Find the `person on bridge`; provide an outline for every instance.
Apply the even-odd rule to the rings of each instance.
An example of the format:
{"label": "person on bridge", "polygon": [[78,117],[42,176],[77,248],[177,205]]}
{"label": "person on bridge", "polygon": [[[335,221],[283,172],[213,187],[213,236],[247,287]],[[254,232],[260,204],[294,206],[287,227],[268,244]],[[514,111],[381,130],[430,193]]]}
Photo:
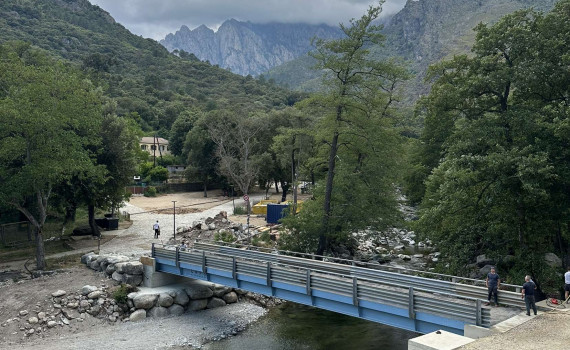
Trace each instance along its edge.
{"label": "person on bridge", "polygon": [[159,238],[160,232],[160,226],[158,221],[158,219],[154,225],[153,224],[154,234],[154,238],[157,239]]}
{"label": "person on bridge", "polygon": [[567,305],[568,303],[568,294],[570,294],[570,266],[568,266],[568,270],[564,275],[564,300],[566,300]]}
{"label": "person on bridge", "polygon": [[490,305],[492,296],[494,295],[494,305],[498,307],[498,289],[500,285],[501,280],[494,267],[491,267],[490,273],[488,273],[486,280],[486,286],[488,289],[488,302],[484,304],[486,305]]}
{"label": "person on bridge", "polygon": [[530,317],[530,309],[532,306],[533,312],[534,310],[534,315],[537,315],[537,309],[535,303],[535,295],[534,297],[536,287],[535,283],[531,279],[531,278],[528,274],[525,278],[525,282],[522,287],[521,296],[525,301],[526,309],[526,315]]}

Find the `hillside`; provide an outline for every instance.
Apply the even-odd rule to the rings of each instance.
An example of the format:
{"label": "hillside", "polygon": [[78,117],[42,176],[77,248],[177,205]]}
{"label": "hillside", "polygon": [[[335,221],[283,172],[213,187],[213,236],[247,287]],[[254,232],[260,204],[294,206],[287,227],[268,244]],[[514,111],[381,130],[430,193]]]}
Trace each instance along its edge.
{"label": "hillside", "polygon": [[242,22],[231,19],[224,22],[216,32],[203,25],[193,30],[185,26],[175,33],[167,35],[165,39],[160,41],[169,51],[182,50],[192,53],[202,60],[219,65],[241,75],[257,75],[286,62],[305,55],[311,48],[311,39],[316,36],[323,38],[338,38],[341,33],[338,28],[325,25],[294,24],[278,23],[256,24],[249,22]]}
{"label": "hillside", "polygon": [[206,110],[239,106],[251,108],[271,109],[293,103],[295,96],[283,89],[249,78],[240,76],[211,64],[197,60],[195,56],[182,52],[178,56],[171,54],[157,42],[134,35],[119,24],[106,12],[97,6],[93,6],[86,0],[16,0],[0,2],[0,42],[18,40],[28,42],[83,69],[89,77],[104,88],[106,94],[114,99],[116,104],[115,111],[120,115],[127,115],[137,120],[145,130],[159,130],[162,136],[167,137],[172,124],[182,110],[189,107],[195,107]]}
{"label": "hillside", "polygon": [[[457,0],[453,1],[445,0],[409,0],[404,8],[385,24],[383,32],[386,37],[386,41],[383,47],[372,49],[372,54],[380,58],[401,57],[406,61],[410,70],[415,74],[415,78],[406,84],[404,93],[407,101],[411,103],[423,94],[427,93],[428,87],[424,80],[426,71],[430,64],[455,54],[468,53],[474,40],[474,33],[473,28],[480,22],[492,23],[501,17],[518,9],[532,7],[541,10],[550,10],[553,6],[556,0]],[[311,71],[309,67],[313,64],[310,58],[303,57],[272,69],[264,75],[268,78],[273,79],[279,84],[303,91],[312,91],[318,88],[320,80],[319,72]]]}

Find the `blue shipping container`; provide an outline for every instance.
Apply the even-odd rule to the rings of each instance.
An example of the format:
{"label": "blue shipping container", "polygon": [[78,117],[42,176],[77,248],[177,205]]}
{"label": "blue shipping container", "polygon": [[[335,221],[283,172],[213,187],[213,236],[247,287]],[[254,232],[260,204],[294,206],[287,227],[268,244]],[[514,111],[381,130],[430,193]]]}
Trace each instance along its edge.
{"label": "blue shipping container", "polygon": [[287,212],[287,210],[289,206],[285,204],[276,204],[268,203],[267,206],[267,212],[266,219],[267,223],[277,224],[279,220],[285,216]]}

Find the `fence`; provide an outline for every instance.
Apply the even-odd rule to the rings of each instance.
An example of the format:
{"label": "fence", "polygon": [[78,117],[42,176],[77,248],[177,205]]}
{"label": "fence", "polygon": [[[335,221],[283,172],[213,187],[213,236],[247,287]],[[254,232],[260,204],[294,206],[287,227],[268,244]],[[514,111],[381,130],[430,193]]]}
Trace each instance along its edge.
{"label": "fence", "polygon": [[19,222],[4,224],[0,225],[0,240],[4,246],[16,245],[28,242],[32,242],[35,238],[33,234],[32,227],[30,223],[26,221]]}

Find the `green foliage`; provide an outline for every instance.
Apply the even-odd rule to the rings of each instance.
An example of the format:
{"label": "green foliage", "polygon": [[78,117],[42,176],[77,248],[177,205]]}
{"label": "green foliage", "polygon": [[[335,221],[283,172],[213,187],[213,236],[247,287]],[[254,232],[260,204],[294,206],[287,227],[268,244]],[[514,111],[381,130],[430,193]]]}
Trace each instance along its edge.
{"label": "green foliage", "polygon": [[153,168],[148,172],[148,176],[152,182],[163,182],[167,180],[168,180],[169,175],[168,171],[165,167],[159,166],[157,166]]}
{"label": "green foliage", "polygon": [[223,231],[215,233],[214,238],[215,241],[220,241],[228,243],[232,243],[236,241],[236,239],[232,233],[228,231],[224,230]]}
{"label": "green foliage", "polygon": [[156,187],[153,186],[149,186],[145,188],[143,195],[146,197],[156,197],[157,195],[157,191]]}
{"label": "green foliage", "polygon": [[127,284],[122,284],[118,287],[117,287],[113,293],[113,297],[118,304],[126,304],[128,300],[127,296],[131,293],[137,291],[137,288]]}
{"label": "green foliage", "polygon": [[264,232],[259,235],[253,237],[252,241],[252,245],[255,246],[260,247],[269,248],[273,246],[273,242],[271,241],[271,237],[269,233],[268,232]]}
{"label": "green foliage", "polygon": [[568,100],[570,72],[560,61],[568,61],[570,46],[567,40],[559,40],[570,36],[570,0],[559,1],[552,13],[545,15],[529,10],[519,11],[505,17],[492,26],[481,24],[477,27],[477,36],[472,56],[459,56],[431,68],[435,82],[430,96],[424,101],[426,120],[424,142],[419,152],[427,160],[417,163],[416,184],[428,175],[422,205],[421,218],[417,227],[439,244],[444,254],[451,257],[451,272],[457,273],[478,254],[493,252],[497,256],[513,255],[519,258],[511,272],[511,279],[521,281],[525,274],[531,274],[544,290],[554,287],[553,271],[545,266],[544,253],[557,251],[561,255],[568,254],[570,211],[568,189],[570,185],[570,153],[566,146],[570,140]]}
{"label": "green foliage", "polygon": [[233,214],[236,215],[247,215],[248,212],[247,207],[241,206],[236,206],[234,211]]}

